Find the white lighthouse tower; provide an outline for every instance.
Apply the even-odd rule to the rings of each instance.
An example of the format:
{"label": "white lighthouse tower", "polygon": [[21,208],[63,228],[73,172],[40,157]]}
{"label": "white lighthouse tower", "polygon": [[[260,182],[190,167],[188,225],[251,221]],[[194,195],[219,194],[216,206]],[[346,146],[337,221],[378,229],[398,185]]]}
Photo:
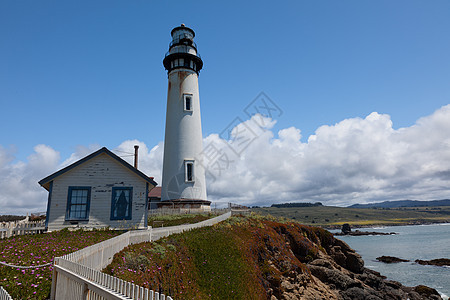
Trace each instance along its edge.
{"label": "white lighthouse tower", "polygon": [[198,81],[198,76],[203,64],[202,60],[197,52],[197,47],[193,40],[195,35],[194,31],[183,24],[171,31],[172,40],[163,62],[165,68],[168,72],[168,87],[166,121],[164,149],[162,186],[160,207],[168,207],[210,210],[210,201],[207,201],[205,177],[205,171],[201,162],[203,149]]}

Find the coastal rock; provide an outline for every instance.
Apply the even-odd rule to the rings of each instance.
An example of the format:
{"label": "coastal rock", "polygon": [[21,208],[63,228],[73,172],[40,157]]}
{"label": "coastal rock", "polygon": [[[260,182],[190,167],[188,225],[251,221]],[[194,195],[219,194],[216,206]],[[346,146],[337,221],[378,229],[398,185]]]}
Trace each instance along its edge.
{"label": "coastal rock", "polygon": [[444,266],[450,266],[450,259],[442,258],[438,259],[428,260],[415,260],[416,263],[423,265],[427,265]]}
{"label": "coastal rock", "polygon": [[352,278],[336,269],[331,269],[324,267],[312,265],[308,265],[309,269],[313,275],[323,282],[328,284],[332,284],[338,289],[345,290],[351,287],[356,286],[361,286],[361,283],[353,279]]}
{"label": "coastal rock", "polygon": [[[419,285],[414,288],[415,293],[416,292],[427,299],[437,299],[441,298],[438,292],[434,289],[423,285]],[[440,298],[437,298],[438,297]]]}
{"label": "coastal rock", "polygon": [[364,266],[364,262],[359,254],[358,254],[352,249],[344,242],[336,238],[334,244],[330,249],[330,254],[335,260],[339,265],[353,272],[358,273],[362,273]]}
{"label": "coastal rock", "polygon": [[362,273],[364,269],[364,262],[362,258],[358,253],[354,252],[352,253],[347,253],[347,261],[346,259],[347,265],[347,269],[355,273]]}
{"label": "coastal rock", "polygon": [[381,293],[371,290],[369,290],[357,287],[354,287],[347,290],[343,291],[340,292],[340,296],[345,300],[383,300],[383,297]]}
{"label": "coastal rock", "polygon": [[[129,268],[129,261],[124,259],[128,253],[140,257],[145,254],[150,254],[149,258],[158,263],[149,268],[140,271],[141,264],[134,266],[136,277],[132,280],[153,281],[153,288],[163,285],[157,277],[168,278],[170,285],[164,289],[181,291],[174,298],[182,299],[207,298],[209,294],[216,293],[212,298],[218,299],[224,297],[240,299],[299,299],[303,300],[330,299],[414,300],[429,299],[441,299],[433,289],[420,286],[407,288],[398,282],[388,280],[379,273],[364,267],[364,262],[359,254],[345,243],[323,228],[307,226],[297,223],[275,221],[271,218],[267,220],[260,217],[242,217],[238,216],[214,226],[191,231],[189,234],[175,235],[154,244],[134,245],[114,257],[125,268]],[[166,249],[168,254],[165,258],[160,255],[153,256],[156,246]],[[177,272],[167,267],[171,264],[177,267]],[[171,256],[177,260],[166,261]],[[156,268],[162,272],[151,273]],[[186,287],[191,288],[187,297]]]}
{"label": "coastal rock", "polygon": [[393,232],[388,233],[380,232],[373,232],[356,230],[346,233],[336,233],[333,235],[340,236],[347,235],[354,236],[358,236],[375,235],[394,235],[397,233]]}
{"label": "coastal rock", "polygon": [[343,223],[341,230],[342,234],[346,235],[350,233],[351,233],[351,228],[350,224],[346,223],[344,225]]}
{"label": "coastal rock", "polygon": [[391,263],[408,262],[410,261],[408,260],[407,260],[391,256],[380,256],[382,257],[377,257],[376,259],[381,262],[390,264]]}
{"label": "coastal rock", "polygon": [[378,272],[365,268],[361,256],[357,253],[344,242],[336,238],[330,233],[322,229],[300,225],[290,224],[273,224],[273,230],[270,235],[262,236],[261,240],[265,243],[263,247],[258,247],[257,257],[265,271],[262,281],[267,293],[267,299],[298,299],[307,300],[326,299],[347,300],[362,299],[360,300],[408,299],[412,300],[441,299],[434,289],[419,287],[406,287],[396,281],[387,280]]}

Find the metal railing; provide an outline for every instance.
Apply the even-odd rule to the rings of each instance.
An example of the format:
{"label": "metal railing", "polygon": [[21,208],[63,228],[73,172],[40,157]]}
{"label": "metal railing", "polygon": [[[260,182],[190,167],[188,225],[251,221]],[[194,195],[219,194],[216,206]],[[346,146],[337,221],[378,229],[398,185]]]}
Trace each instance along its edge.
{"label": "metal railing", "polygon": [[196,214],[209,215],[207,214],[218,215],[223,214],[231,210],[229,208],[211,209],[211,211],[203,211],[205,210],[194,208],[196,209],[184,208],[158,208],[156,209],[150,209],[148,210],[148,214],[151,218],[153,216],[174,215],[179,215]]}
{"label": "metal railing", "polygon": [[201,58],[201,56],[197,51],[195,47],[196,52],[195,54],[191,53],[189,53],[189,46],[181,45],[183,46],[174,50],[170,50],[165,53],[165,57],[167,57],[169,55],[177,53],[187,53],[198,57]]}

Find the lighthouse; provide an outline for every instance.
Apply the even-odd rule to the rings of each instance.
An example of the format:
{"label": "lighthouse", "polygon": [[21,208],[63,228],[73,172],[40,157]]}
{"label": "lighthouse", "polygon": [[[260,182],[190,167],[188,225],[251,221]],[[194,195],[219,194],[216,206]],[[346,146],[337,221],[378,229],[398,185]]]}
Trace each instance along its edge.
{"label": "lighthouse", "polygon": [[171,31],[172,40],[164,59],[163,64],[168,73],[168,86],[166,120],[162,180],[161,201],[159,207],[210,210],[210,201],[207,201],[206,189],[205,170],[202,164],[202,133],[198,81],[199,73],[203,66],[203,62],[197,51],[197,47],[194,41],[195,34],[193,30],[182,24]]}

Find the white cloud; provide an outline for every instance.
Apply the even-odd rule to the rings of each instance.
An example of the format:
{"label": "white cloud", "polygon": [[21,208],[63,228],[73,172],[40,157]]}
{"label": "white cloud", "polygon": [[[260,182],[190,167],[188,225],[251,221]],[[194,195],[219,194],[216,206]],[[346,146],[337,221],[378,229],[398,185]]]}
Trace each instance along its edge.
{"label": "white cloud", "polygon": [[75,152],[71,154],[71,156],[60,164],[60,168],[66,167],[67,166],[94,152],[100,149],[101,147],[102,146],[96,144],[92,144],[87,147],[82,145],[78,145],[75,150]]}
{"label": "white cloud", "polygon": [[[341,205],[388,200],[413,199],[421,200],[450,198],[450,104],[439,109],[431,115],[421,118],[412,126],[395,130],[389,115],[373,112],[365,118],[346,119],[334,125],[323,125],[303,143],[300,129],[292,127],[273,132],[275,121],[258,115],[240,124],[225,139],[217,134],[211,134],[204,139],[204,147],[220,155],[213,160],[205,160],[208,165],[208,197],[214,201],[232,202],[250,205],[269,205],[273,203],[293,201],[314,202],[319,201],[329,205]],[[14,162],[14,149],[0,148],[0,214],[11,213],[17,214],[29,212],[44,211],[46,207],[47,192],[36,183],[42,178],[98,149],[99,145],[81,146],[68,158],[61,163],[59,153],[48,146],[38,144],[26,162]],[[139,145],[139,169],[161,184],[163,149],[162,141],[150,150],[144,142],[136,140],[128,140],[111,150],[132,164],[133,160],[134,145]]]}
{"label": "white cloud", "polygon": [[[426,199],[449,198],[450,174],[450,104],[438,110],[433,114],[422,118],[413,126],[394,130],[389,115],[372,113],[365,118],[346,119],[332,126],[325,125],[318,128],[314,135],[310,136],[305,144],[301,142],[301,131],[293,127],[280,130],[276,138],[272,131],[266,131],[250,144],[240,156],[230,154],[230,160],[235,160],[220,176],[210,177],[209,190],[209,197],[225,201],[229,199],[248,204],[265,205],[276,202],[299,201],[319,201],[332,205],[344,205],[374,201],[407,199]],[[208,142],[223,145],[221,150],[226,151],[225,141],[216,136],[206,138]]]}
{"label": "white cloud", "polygon": [[60,158],[59,153],[46,145],[38,145],[34,147],[34,153],[29,156],[27,162],[14,162],[14,157],[13,150],[0,147],[0,214],[25,214],[28,212],[38,212],[45,211],[46,207],[47,192],[38,185],[38,181],[53,172],[58,165]]}

